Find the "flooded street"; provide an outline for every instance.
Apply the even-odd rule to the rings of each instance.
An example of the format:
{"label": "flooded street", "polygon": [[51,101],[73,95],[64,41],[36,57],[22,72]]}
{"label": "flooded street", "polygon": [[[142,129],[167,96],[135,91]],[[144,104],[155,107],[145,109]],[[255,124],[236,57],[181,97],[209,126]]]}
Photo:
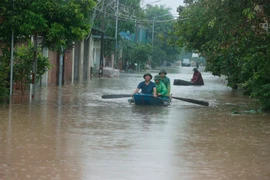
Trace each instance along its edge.
{"label": "flooded street", "polygon": [[[245,96],[240,92],[234,91],[224,85],[219,78],[203,72],[205,86],[173,86],[173,79],[191,80],[192,74],[192,68],[178,68],[168,68],[168,76],[171,80],[173,96],[208,101],[210,106],[206,107],[174,99],[169,107],[139,106],[129,105],[127,98],[113,99],[101,99],[102,94],[125,94],[132,93],[139,82],[143,81],[142,74],[133,74],[123,73],[120,78],[114,79],[105,78],[101,79],[93,78],[88,83],[71,85],[67,84],[60,89],[54,86],[44,87],[38,91],[35,102],[22,101],[15,99],[11,109],[6,105],[0,105],[0,180],[117,180],[270,180],[270,114],[260,113],[255,112],[257,106],[255,101]],[[152,75],[156,75],[158,71],[151,70]]]}

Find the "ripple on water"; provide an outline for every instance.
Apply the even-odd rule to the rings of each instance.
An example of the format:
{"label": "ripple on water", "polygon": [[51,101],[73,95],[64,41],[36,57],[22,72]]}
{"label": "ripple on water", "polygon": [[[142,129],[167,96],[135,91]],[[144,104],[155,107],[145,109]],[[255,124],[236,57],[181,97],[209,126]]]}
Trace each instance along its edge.
{"label": "ripple on water", "polygon": [[[143,106],[128,105],[127,98],[113,99],[101,99],[102,94],[130,94],[142,79],[143,72],[136,74],[122,74],[123,78],[111,79],[102,79],[92,78],[88,83],[63,86],[61,90],[51,86],[42,88],[40,96],[44,96],[32,104],[22,103],[13,106],[10,115],[8,106],[0,106],[0,172],[0,179],[8,180],[43,179],[63,179],[70,180],[79,179],[83,180],[96,179],[123,179],[136,180],[140,179],[159,180],[191,180],[241,179],[250,180],[256,179],[269,180],[270,144],[270,118],[269,114],[244,112],[253,109],[255,102],[236,91],[233,91],[220,82],[218,78],[206,73],[202,73],[205,80],[205,86],[199,87],[172,86],[172,96],[208,101],[211,105],[207,107],[172,99],[172,105],[165,107]],[[168,76],[172,79],[182,79],[189,80],[192,75],[192,68],[168,69]],[[154,76],[160,70],[151,70]],[[233,115],[232,111],[238,111],[239,115]]]}

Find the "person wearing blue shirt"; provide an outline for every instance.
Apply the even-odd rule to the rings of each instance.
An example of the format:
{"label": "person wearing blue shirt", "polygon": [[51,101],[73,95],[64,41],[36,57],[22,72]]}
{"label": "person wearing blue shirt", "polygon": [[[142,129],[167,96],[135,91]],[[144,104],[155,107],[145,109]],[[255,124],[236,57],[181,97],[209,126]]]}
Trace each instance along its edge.
{"label": "person wearing blue shirt", "polygon": [[140,82],[134,92],[134,94],[139,92],[140,89],[141,91],[141,93],[146,94],[151,94],[155,97],[157,97],[156,90],[156,85],[155,83],[151,81],[152,77],[153,76],[149,73],[145,73],[147,74],[144,74],[143,79],[144,77],[145,81]]}

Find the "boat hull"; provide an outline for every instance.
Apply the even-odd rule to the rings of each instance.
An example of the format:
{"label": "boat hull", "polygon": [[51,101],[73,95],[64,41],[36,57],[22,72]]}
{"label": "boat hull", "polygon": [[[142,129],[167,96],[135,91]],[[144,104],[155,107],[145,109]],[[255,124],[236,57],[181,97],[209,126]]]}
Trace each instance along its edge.
{"label": "boat hull", "polygon": [[194,84],[190,82],[184,80],[178,79],[174,79],[174,81],[173,85],[184,86],[200,86],[204,84]]}
{"label": "boat hull", "polygon": [[171,100],[169,97],[156,97],[156,99],[153,95],[147,94],[134,94],[132,101],[131,98],[129,101],[130,103],[134,103],[136,105],[143,105],[160,106],[166,106],[170,104]]}

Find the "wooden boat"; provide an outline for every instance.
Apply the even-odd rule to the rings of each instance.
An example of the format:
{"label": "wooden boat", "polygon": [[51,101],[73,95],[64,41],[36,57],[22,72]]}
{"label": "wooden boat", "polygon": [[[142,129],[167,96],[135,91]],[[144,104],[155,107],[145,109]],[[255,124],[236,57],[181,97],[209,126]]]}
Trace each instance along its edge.
{"label": "wooden boat", "polygon": [[200,86],[204,84],[194,84],[190,82],[184,80],[178,79],[174,79],[174,81],[173,85],[184,86]]}
{"label": "wooden boat", "polygon": [[155,98],[153,95],[147,94],[134,94],[133,97],[133,99],[129,99],[128,101],[130,104],[141,105],[147,105],[158,106],[162,106],[162,105],[166,106],[170,104],[171,100],[169,97],[159,97]]}

